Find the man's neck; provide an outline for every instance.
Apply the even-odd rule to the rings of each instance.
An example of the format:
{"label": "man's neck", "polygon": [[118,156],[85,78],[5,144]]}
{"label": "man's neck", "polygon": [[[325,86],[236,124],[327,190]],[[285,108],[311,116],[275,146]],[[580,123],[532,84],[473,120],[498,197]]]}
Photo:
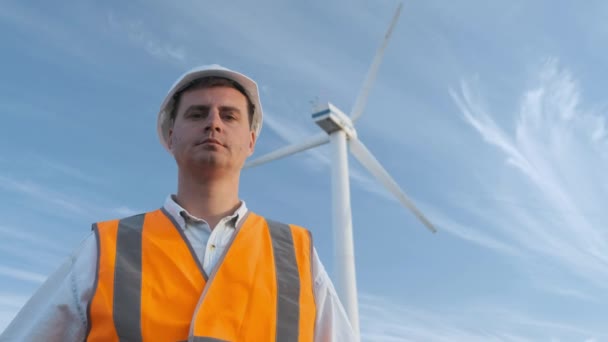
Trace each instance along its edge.
{"label": "man's neck", "polygon": [[188,211],[192,215],[198,218],[204,219],[209,225],[213,229],[221,219],[232,214],[237,210],[241,203],[238,197],[238,188],[239,184],[238,179],[230,179],[226,178],[212,179],[207,178],[203,180],[190,177],[185,177],[185,175],[179,175],[177,196],[176,200],[178,204]]}

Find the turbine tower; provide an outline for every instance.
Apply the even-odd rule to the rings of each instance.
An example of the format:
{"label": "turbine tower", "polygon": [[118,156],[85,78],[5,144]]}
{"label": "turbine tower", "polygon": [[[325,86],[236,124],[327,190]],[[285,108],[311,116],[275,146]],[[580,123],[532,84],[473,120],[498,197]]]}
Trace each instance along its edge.
{"label": "turbine tower", "polygon": [[244,168],[257,166],[313,148],[327,143],[331,143],[331,162],[332,204],[333,216],[332,220],[334,251],[334,265],[336,276],[336,288],[357,337],[359,336],[359,319],[353,238],[348,163],[348,149],[361,164],[391,193],[423,223],[431,232],[436,232],[435,228],[416,207],[395,181],[362,142],[358,139],[354,124],[362,115],[372,84],[373,84],[387,44],[401,12],[402,4],[399,4],[383,40],[373,60],[362,87],[349,116],[330,103],[328,103],[312,115],[313,120],[322,128],[323,132],[298,143],[281,148],[247,163]]}

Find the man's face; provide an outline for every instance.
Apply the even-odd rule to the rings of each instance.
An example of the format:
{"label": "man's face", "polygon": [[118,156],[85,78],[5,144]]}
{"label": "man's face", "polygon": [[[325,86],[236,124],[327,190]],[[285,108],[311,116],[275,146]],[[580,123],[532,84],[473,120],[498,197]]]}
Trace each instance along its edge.
{"label": "man's face", "polygon": [[256,137],[249,124],[247,99],[244,95],[234,88],[219,86],[216,87],[190,90],[182,93],[173,126],[169,132],[169,146],[180,168],[187,168],[194,171],[209,172],[223,172],[240,171],[245,161],[253,152]]}

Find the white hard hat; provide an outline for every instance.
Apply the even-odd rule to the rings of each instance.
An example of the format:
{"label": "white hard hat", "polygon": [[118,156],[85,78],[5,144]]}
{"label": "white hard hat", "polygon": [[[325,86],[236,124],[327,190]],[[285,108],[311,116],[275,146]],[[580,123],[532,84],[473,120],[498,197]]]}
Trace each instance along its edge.
{"label": "white hard hat", "polygon": [[167,141],[171,124],[171,113],[174,109],[175,101],[174,96],[194,81],[206,77],[220,77],[232,80],[244,88],[247,96],[254,106],[254,110],[252,122],[252,128],[258,137],[261,130],[263,114],[257,83],[250,78],[240,73],[228,69],[216,64],[197,67],[190,70],[181,76],[170,89],[163,102],[158,113],[157,124],[157,130],[161,144],[170,152]]}

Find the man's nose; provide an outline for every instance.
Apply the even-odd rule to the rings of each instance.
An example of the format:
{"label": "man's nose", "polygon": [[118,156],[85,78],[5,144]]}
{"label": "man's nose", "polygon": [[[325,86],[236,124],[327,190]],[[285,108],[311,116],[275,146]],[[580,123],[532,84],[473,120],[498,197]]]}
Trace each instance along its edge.
{"label": "man's nose", "polygon": [[221,123],[222,125],[220,114],[218,109],[214,108],[212,108],[209,113],[207,117],[207,119],[205,123],[205,130],[208,131],[212,130],[217,132],[221,131]]}

